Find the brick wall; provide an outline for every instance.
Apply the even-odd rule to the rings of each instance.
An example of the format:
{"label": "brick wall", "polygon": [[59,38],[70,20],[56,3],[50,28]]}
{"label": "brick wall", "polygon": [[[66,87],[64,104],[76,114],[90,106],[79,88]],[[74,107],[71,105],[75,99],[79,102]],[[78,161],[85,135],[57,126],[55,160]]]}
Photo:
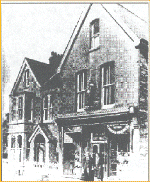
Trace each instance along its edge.
{"label": "brick wall", "polygon": [[[88,69],[87,76],[87,87],[89,87],[89,82],[91,79],[91,77],[95,87],[94,99],[96,104],[100,101],[100,90],[99,86],[100,78],[100,65],[107,62],[111,61],[115,61],[115,107],[120,107],[132,105],[138,106],[138,102],[138,50],[135,49],[135,45],[131,40],[117,24],[111,18],[103,9],[99,9],[93,6],[77,38],[69,56],[63,70],[62,74],[63,86],[61,90],[62,95],[61,99],[62,99],[61,113],[70,113],[76,111],[75,104],[75,73],[80,70],[84,69]],[[99,35],[100,43],[98,50],[90,50],[90,27],[89,29],[90,22],[95,18],[100,18],[100,31]],[[97,109],[101,109],[98,105]]]}

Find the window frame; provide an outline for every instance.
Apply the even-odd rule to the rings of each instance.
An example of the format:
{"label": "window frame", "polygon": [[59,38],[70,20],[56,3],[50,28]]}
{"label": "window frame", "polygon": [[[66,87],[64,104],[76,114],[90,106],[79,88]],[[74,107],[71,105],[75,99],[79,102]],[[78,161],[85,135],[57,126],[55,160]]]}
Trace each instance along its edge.
{"label": "window frame", "polygon": [[[23,97],[19,97],[18,100],[18,120],[22,120],[23,118]],[[21,99],[21,103],[20,101]],[[21,114],[20,115],[20,113],[21,113]],[[20,116],[21,116],[21,117],[20,118]]]}
{"label": "window frame", "polygon": [[87,79],[87,71],[88,70],[84,69],[76,73],[76,108],[77,112],[81,112],[85,110],[86,97],[86,93]]}
{"label": "window frame", "polygon": [[110,61],[110,62],[105,63],[100,66],[100,80],[101,78],[100,86],[101,90],[100,88],[101,96],[101,108],[103,109],[112,108],[115,104],[115,63],[114,61]]}
{"label": "window frame", "polygon": [[[12,103],[11,114],[11,118],[13,122],[16,118],[17,116],[17,99],[18,98],[14,97],[12,99]],[[14,101],[15,99],[15,103],[14,105]]]}
{"label": "window frame", "polygon": [[[53,109],[52,100],[52,96],[50,94],[46,95],[43,99],[43,121],[52,120],[53,116]],[[45,98],[47,98],[46,108],[45,106]]]}
{"label": "window frame", "polygon": [[29,69],[26,69],[25,72],[25,87],[28,88],[29,86]]}
{"label": "window frame", "polygon": [[[100,22],[99,18],[97,18],[93,20],[90,24],[90,49],[94,49],[98,47],[100,45],[100,41],[99,43],[100,40],[99,38],[100,28]],[[96,42],[96,38],[98,42],[97,44]]]}
{"label": "window frame", "polygon": [[16,137],[15,136],[11,136],[11,149],[14,149],[16,145]]}

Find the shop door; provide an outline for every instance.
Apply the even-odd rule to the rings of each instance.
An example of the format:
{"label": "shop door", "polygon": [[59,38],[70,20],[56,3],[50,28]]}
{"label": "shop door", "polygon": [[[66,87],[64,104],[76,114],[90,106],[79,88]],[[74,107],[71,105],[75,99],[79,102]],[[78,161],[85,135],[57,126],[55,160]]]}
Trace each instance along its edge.
{"label": "shop door", "polygon": [[97,144],[94,144],[93,147],[93,153],[94,169],[94,175],[97,179],[101,179],[102,180],[108,176],[108,153],[107,149],[108,151],[107,143],[101,143]]}

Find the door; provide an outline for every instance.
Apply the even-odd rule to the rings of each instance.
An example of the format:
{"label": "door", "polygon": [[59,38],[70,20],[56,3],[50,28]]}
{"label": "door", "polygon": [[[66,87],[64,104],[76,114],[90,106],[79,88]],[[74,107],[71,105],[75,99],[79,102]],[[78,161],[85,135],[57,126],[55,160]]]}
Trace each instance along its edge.
{"label": "door", "polygon": [[107,149],[108,151],[107,143],[100,143],[98,144],[93,144],[93,155],[94,175],[95,177],[102,180],[108,176],[108,153]]}

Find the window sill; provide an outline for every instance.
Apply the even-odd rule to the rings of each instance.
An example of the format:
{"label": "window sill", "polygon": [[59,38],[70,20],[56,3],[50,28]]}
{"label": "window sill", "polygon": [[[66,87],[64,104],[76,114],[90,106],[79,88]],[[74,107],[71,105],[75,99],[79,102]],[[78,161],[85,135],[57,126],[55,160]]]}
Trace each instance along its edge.
{"label": "window sill", "polygon": [[89,49],[88,53],[90,53],[95,51],[99,49],[100,49],[100,45],[94,48]]}
{"label": "window sill", "polygon": [[81,108],[83,109],[77,109],[77,112],[84,112],[85,110],[85,108]]}
{"label": "window sill", "polygon": [[102,109],[110,109],[114,107],[116,105],[114,104],[110,104],[108,105],[104,105],[103,104]]}

